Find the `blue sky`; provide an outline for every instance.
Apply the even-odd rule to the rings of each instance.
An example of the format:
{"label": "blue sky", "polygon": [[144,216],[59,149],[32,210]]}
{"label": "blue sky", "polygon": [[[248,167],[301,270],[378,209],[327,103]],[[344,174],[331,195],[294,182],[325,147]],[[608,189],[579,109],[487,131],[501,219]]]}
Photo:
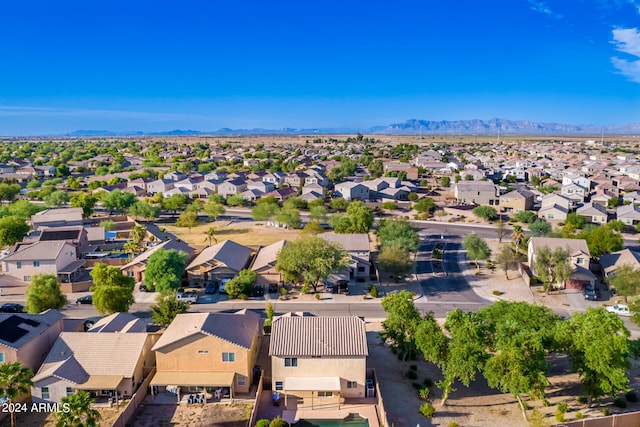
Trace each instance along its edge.
{"label": "blue sky", "polygon": [[355,1],[139,0],[13,0],[0,3],[0,135],[33,135],[89,129],[161,131],[175,129],[215,130],[220,128],[345,127],[360,129],[412,119],[446,120],[499,118],[579,124],[640,123],[640,0],[491,0]]}

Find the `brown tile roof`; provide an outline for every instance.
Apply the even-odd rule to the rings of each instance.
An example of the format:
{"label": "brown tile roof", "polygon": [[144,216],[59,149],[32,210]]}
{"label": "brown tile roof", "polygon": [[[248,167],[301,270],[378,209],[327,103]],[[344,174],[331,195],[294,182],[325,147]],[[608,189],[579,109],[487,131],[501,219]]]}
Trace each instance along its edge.
{"label": "brown tile roof", "polygon": [[269,356],[368,356],[365,325],[364,321],[356,317],[334,317],[292,316],[290,317],[280,317],[273,320],[269,352]]}
{"label": "brown tile roof", "polygon": [[256,313],[245,309],[234,313],[186,313],[177,315],[174,320],[153,347],[152,351],[169,352],[174,348],[180,346],[180,342],[186,339],[190,341],[199,335],[216,337],[246,349],[250,349],[253,338],[258,331],[260,316]]}
{"label": "brown tile roof", "polygon": [[257,271],[263,268],[270,266],[274,266],[276,262],[276,257],[279,251],[287,244],[287,240],[282,240],[265,247],[260,248],[252,264],[251,268],[253,271]]}
{"label": "brown tile roof", "polygon": [[223,264],[233,270],[238,271],[242,270],[248,262],[251,252],[250,248],[239,244],[230,240],[226,240],[222,242],[204,249],[202,251],[187,267],[188,270],[213,261]]}
{"label": "brown tile roof", "polygon": [[546,237],[532,237],[530,241],[534,252],[536,248],[547,247],[552,250],[556,248],[568,248],[571,256],[577,255],[581,253],[590,257],[589,249],[586,240],[582,239],[554,238]]}

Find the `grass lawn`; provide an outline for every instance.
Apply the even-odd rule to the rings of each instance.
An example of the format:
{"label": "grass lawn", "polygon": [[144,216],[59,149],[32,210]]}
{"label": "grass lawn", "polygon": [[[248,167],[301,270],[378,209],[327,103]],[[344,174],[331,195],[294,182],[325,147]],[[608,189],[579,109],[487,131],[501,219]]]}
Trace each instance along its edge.
{"label": "grass lawn", "polygon": [[[208,245],[208,237],[206,233],[211,226],[215,228],[214,238],[219,243],[225,240],[231,240],[243,245],[264,246],[269,245],[283,239],[292,240],[299,238],[300,234],[300,230],[288,230],[281,228],[269,227],[265,227],[263,223],[244,222],[242,223],[230,223],[227,221],[217,221],[204,223],[191,229],[176,227],[172,225],[158,224],[161,227],[165,227],[167,231],[173,233],[181,239],[197,249]],[[217,242],[213,239],[212,244]]]}

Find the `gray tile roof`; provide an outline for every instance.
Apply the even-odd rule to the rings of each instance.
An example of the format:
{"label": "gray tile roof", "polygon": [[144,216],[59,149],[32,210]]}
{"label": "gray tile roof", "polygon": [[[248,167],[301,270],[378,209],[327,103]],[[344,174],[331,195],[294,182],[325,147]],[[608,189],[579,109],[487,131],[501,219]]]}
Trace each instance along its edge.
{"label": "gray tile roof", "polygon": [[568,248],[571,256],[575,256],[580,254],[584,254],[590,257],[590,254],[586,240],[582,239],[555,238],[545,237],[532,237],[530,240],[532,247],[535,253],[536,248],[547,247],[552,250],[559,247],[563,249]]}
{"label": "gray tile roof", "polygon": [[365,325],[364,321],[356,317],[334,317],[292,316],[290,317],[280,317],[273,320],[269,352],[269,356],[368,356]]}
{"label": "gray tile roof", "polygon": [[72,222],[81,221],[83,220],[82,213],[83,213],[82,208],[62,208],[60,209],[48,209],[44,211],[39,212],[35,214],[31,217],[32,224],[36,225],[45,222],[55,222],[59,221]]}
{"label": "gray tile roof", "polygon": [[318,236],[330,242],[334,242],[340,244],[342,248],[349,252],[361,252],[370,250],[369,235],[364,233],[354,234],[340,234],[332,232],[318,234]]}
{"label": "gray tile roof", "polygon": [[287,240],[282,240],[265,247],[260,248],[252,264],[251,269],[257,271],[261,269],[269,266],[273,267],[275,265],[278,252],[287,244]]}
{"label": "gray tile roof", "polygon": [[239,346],[245,349],[250,349],[253,338],[259,329],[260,317],[257,313],[246,310],[241,310],[234,313],[184,313],[177,316],[153,347],[152,351],[168,352],[179,346],[181,341],[185,340],[189,342],[199,335],[216,337]]}
{"label": "gray tile roof", "polygon": [[229,268],[236,271],[240,271],[246,266],[251,254],[251,249],[247,247],[230,240],[226,240],[222,242],[204,249],[187,267],[188,270],[213,261],[219,263],[223,264]]}
{"label": "gray tile roof", "polygon": [[146,323],[145,321],[130,314],[118,312],[105,317],[97,321],[87,332],[101,333],[120,332],[146,332]]}
{"label": "gray tile roof", "polygon": [[3,346],[16,350],[20,349],[24,345],[45,332],[51,326],[60,321],[63,317],[62,313],[56,310],[48,310],[40,314],[12,313],[0,313],[0,348]]}
{"label": "gray tile roof", "polygon": [[40,241],[27,246],[12,254],[3,259],[6,261],[33,261],[56,260],[61,251],[65,250],[65,246],[67,246],[75,253],[75,247],[65,241]]}

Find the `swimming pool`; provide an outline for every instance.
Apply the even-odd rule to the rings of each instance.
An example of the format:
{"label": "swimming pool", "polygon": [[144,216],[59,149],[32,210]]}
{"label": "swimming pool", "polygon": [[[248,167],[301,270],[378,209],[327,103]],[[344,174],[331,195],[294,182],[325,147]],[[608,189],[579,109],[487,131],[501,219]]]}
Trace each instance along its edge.
{"label": "swimming pool", "polygon": [[351,414],[343,419],[321,419],[299,420],[297,423],[293,424],[293,427],[334,427],[338,426],[359,427],[369,427],[369,423],[367,419],[362,417],[357,414]]}

